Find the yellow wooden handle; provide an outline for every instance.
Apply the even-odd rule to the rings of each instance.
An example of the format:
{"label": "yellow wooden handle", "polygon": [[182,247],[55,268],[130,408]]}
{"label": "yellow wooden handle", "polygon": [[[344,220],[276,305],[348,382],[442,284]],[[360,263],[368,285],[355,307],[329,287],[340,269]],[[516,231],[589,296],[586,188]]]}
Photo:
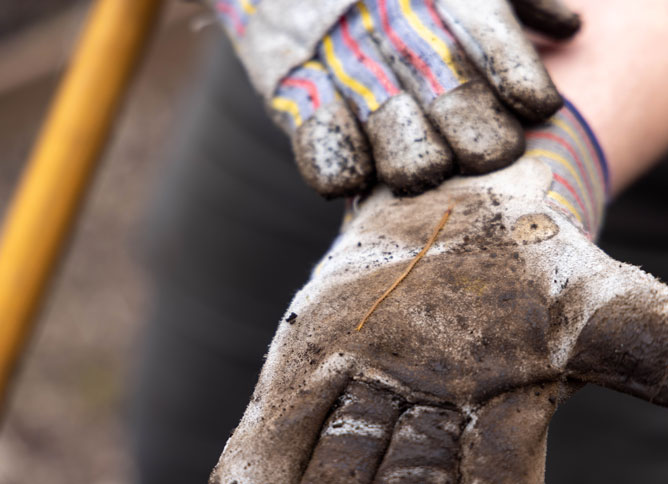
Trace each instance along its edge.
{"label": "yellow wooden handle", "polygon": [[71,229],[94,168],[108,137],[116,113],[134,66],[149,37],[151,29],[158,17],[163,0],[99,0],[92,10],[70,65],[62,81],[5,220],[0,241],[0,399],[5,395],[13,368],[26,342],[30,326],[49,278],[58,260]]}

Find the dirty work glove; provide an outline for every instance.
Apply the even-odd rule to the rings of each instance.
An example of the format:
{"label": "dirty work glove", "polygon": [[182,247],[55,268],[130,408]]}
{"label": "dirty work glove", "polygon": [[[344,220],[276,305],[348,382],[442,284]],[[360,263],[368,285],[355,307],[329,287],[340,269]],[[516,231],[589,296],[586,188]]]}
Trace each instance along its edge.
{"label": "dirty work glove", "polygon": [[[438,184],[455,171],[454,160],[462,173],[485,173],[505,166],[519,157],[525,148],[522,129],[515,115],[531,121],[545,120],[561,106],[561,99],[531,45],[525,38],[509,4],[501,0],[365,0],[356,3],[350,0],[307,2],[300,0],[217,0],[216,6],[258,90],[264,95],[277,121],[291,136],[298,165],[305,180],[321,194],[328,197],[359,194],[372,184],[375,172],[397,194],[417,194]],[[525,24],[555,37],[569,37],[579,28],[579,19],[556,0],[537,2],[514,0],[516,11]]]}
{"label": "dirty work glove", "polygon": [[[300,483],[543,483],[548,422],[559,404],[584,383],[603,385],[668,407],[668,287],[637,268],[611,259],[592,243],[603,213],[606,174],[600,150],[575,111],[567,105],[543,126],[527,134],[527,153],[510,167],[479,177],[456,177],[416,198],[394,199],[387,188],[379,187],[363,202],[306,286],[296,295],[277,330],[258,383],[242,421],[229,440],[211,479],[220,484]],[[431,247],[397,287],[377,307],[359,333],[355,328],[360,319],[414,258],[448,207],[453,211]]]}

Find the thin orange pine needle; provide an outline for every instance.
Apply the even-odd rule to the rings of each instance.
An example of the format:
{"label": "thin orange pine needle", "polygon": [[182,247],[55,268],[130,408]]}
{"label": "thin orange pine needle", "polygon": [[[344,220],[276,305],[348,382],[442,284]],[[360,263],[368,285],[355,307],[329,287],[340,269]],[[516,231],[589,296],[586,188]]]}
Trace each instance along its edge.
{"label": "thin orange pine needle", "polygon": [[361,331],[364,325],[372,314],[377,308],[396,288],[408,275],[419,261],[427,252],[431,247],[451,215],[454,205],[452,205],[447,209],[432,233],[428,241],[424,247],[411,262],[407,268],[385,292],[383,295],[378,298],[356,327],[356,331]]}

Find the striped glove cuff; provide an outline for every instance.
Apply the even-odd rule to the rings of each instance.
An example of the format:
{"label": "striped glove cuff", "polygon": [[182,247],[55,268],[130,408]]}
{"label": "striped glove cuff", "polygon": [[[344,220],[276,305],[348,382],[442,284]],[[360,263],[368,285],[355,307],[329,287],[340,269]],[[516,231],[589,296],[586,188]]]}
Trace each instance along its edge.
{"label": "striped glove cuff", "polygon": [[571,103],[565,100],[565,105],[545,123],[526,131],[527,147],[525,155],[540,159],[549,165],[553,174],[552,184],[547,194],[548,203],[556,209],[565,214],[586,233],[591,240],[595,240],[601,227],[605,208],[609,193],[609,174],[606,160],[602,150],[591,129],[583,117]]}

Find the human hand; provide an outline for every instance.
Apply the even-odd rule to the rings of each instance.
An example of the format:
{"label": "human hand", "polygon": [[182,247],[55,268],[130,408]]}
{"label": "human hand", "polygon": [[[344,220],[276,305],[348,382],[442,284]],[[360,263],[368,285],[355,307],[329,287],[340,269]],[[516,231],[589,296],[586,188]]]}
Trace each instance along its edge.
{"label": "human hand", "polygon": [[[291,135],[298,166],[306,181],[325,197],[353,195],[367,190],[376,176],[398,194],[414,195],[437,185],[455,171],[455,160],[461,173],[478,174],[500,168],[519,158],[524,148],[524,138],[519,122],[496,97],[520,117],[533,121],[544,120],[561,106],[561,99],[531,44],[527,41],[506,1],[418,0],[367,0],[354,4],[349,0],[312,3],[266,0],[261,3],[248,0],[220,0],[215,3],[257,88],[265,96],[279,124]],[[563,7],[559,1],[535,2],[516,0],[512,3],[524,24],[556,37],[571,36],[579,26],[578,17]]]}
{"label": "human hand", "polygon": [[[583,383],[601,384],[668,407],[668,288],[640,270],[612,260],[592,244],[602,213],[606,173],[599,150],[574,112],[565,108],[546,125],[527,134],[528,153],[511,167],[482,177],[454,178],[417,198],[396,199],[382,186],[363,202],[305,288],[296,295],[276,333],[257,387],[241,423],[228,442],[211,480],[219,483],[366,482],[482,482],[543,483],[547,425],[557,406]],[[371,316],[359,333],[354,328],[365,313],[422,248],[434,225],[450,206],[453,211],[430,250]]]}

